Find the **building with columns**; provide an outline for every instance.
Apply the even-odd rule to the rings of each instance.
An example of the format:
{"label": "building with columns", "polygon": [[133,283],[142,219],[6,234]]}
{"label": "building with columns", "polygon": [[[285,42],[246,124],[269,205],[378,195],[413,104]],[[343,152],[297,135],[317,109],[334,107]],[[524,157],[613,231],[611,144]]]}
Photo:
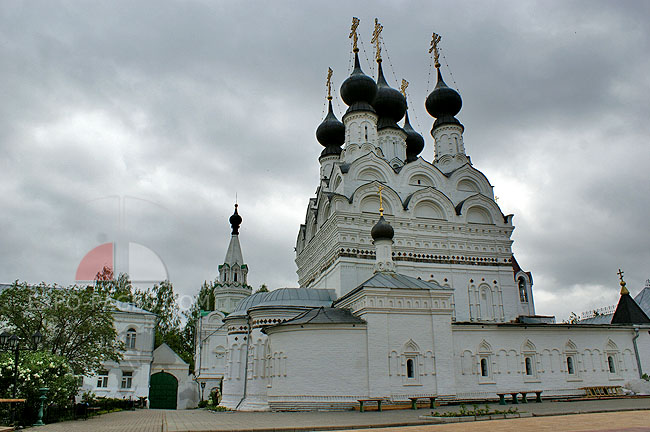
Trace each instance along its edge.
{"label": "building with columns", "polygon": [[384,75],[380,53],[381,25],[375,30],[377,79],[365,75],[360,66],[355,20],[352,30],[354,70],[341,85],[340,96],[348,107],[340,122],[333,112],[331,90],[327,115],[316,131],[316,138],[324,148],[320,155],[320,177],[316,195],[309,200],[304,223],[300,226],[296,244],[296,259],[299,288],[282,288],[245,297],[229,315],[214,313],[211,331],[218,335],[225,357],[215,348],[208,348],[205,364],[219,360],[223,382],[223,406],[238,410],[282,410],[351,409],[360,399],[381,398],[392,404],[414,397],[442,396],[452,400],[494,400],[499,392],[543,390],[545,396],[583,395],[582,387],[624,385],[650,370],[650,319],[630,296],[621,279],[621,300],[609,323],[556,324],[554,318],[535,315],[532,273],[523,270],[512,254],[513,215],[504,215],[496,202],[489,179],[471,163],[463,137],[464,127],[457,118],[463,104],[460,94],[445,83],[438,59],[439,36],[432,43],[438,84],[423,101],[433,119],[434,158],[423,157],[424,139],[409,123],[405,93],[391,87]]}

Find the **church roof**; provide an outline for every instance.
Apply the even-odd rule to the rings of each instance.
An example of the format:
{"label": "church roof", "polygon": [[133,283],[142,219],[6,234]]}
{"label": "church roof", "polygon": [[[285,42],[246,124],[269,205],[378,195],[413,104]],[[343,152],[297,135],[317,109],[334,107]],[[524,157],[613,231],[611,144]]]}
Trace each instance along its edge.
{"label": "church roof", "polygon": [[354,289],[338,299],[333,303],[335,304],[357,292],[364,288],[381,288],[404,289],[416,289],[439,290],[454,290],[448,287],[443,287],[433,282],[427,281],[397,273],[391,272],[377,272],[370,278]]}
{"label": "church roof", "polygon": [[240,302],[232,313],[227,317],[245,316],[249,310],[253,308],[270,307],[302,307],[317,308],[323,306],[330,306],[336,298],[335,290],[329,289],[286,288],[281,288],[268,292],[256,293]]}
{"label": "church roof", "polygon": [[629,294],[627,292],[621,295],[616,309],[612,317],[611,322],[613,324],[641,324],[650,323],[650,319]]}
{"label": "church roof", "polygon": [[237,264],[242,265],[244,264],[243,255],[241,249],[240,243],[237,234],[232,234],[230,242],[225,258],[224,263],[230,265]]}
{"label": "church roof", "polygon": [[308,310],[294,318],[283,323],[273,326],[274,327],[289,325],[322,324],[365,324],[366,321],[352,314],[350,310],[330,307],[321,307]]}

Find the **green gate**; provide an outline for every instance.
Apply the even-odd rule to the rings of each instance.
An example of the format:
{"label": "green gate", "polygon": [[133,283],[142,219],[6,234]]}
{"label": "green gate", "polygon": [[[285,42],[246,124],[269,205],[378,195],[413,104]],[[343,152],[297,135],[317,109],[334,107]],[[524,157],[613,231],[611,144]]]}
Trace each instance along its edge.
{"label": "green gate", "polygon": [[177,409],[177,399],[178,383],[176,379],[173,375],[164,372],[161,372],[151,375],[149,397],[150,409]]}

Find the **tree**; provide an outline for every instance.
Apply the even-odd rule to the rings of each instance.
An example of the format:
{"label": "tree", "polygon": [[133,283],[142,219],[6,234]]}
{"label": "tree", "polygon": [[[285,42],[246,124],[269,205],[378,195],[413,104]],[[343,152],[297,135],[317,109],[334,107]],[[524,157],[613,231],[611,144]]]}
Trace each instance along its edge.
{"label": "tree", "polygon": [[99,290],[107,295],[108,297],[118,301],[129,303],[135,303],[135,291],[127,274],[121,272],[116,280],[114,277],[114,273],[111,267],[104,266],[102,271],[98,272],[95,278],[95,289]]}
{"label": "tree", "polygon": [[262,284],[260,287],[255,293],[269,292],[268,288],[266,284]]}
{"label": "tree", "polygon": [[580,321],[579,317],[574,313],[576,312],[571,312],[571,313],[567,320],[564,321],[564,323],[573,324],[575,324],[579,322]]}
{"label": "tree", "polygon": [[64,358],[72,368],[75,374],[82,375],[95,371],[104,361],[120,361],[123,344],[116,339],[117,334],[113,324],[113,304],[104,292],[88,287],[72,286],[65,288],[45,284],[31,285],[15,282],[12,286],[0,293],[0,322],[6,322],[9,329],[20,337],[26,347],[32,347],[31,335],[38,331],[44,336],[40,349]]}

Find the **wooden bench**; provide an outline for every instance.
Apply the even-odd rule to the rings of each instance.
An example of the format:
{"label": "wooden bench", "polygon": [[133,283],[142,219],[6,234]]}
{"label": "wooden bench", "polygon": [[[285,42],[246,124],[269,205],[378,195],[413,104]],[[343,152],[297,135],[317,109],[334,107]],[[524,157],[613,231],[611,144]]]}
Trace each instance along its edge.
{"label": "wooden bench", "polygon": [[595,386],[585,387],[579,388],[585,391],[585,396],[589,398],[615,397],[616,397],[625,395],[624,394],[620,385],[613,386]]}
{"label": "wooden bench", "polygon": [[408,397],[411,402],[411,409],[416,410],[417,410],[417,400],[420,399],[428,399],[430,402],[430,408],[433,409],[435,408],[435,403],[436,397],[434,396],[422,396],[418,397]]}
{"label": "wooden bench", "polygon": [[512,398],[511,403],[514,404],[518,404],[518,395],[521,394],[522,398],[521,403],[528,403],[527,394],[530,393],[535,393],[536,397],[535,401],[538,403],[542,403],[541,395],[543,391],[539,390],[535,390],[531,391],[524,391],[508,392],[496,393],[499,398],[499,405],[506,405],[506,401],[505,399],[506,395],[511,395]]}
{"label": "wooden bench", "polygon": [[358,400],[358,401],[360,405],[360,412],[365,412],[364,407],[364,403],[369,402],[376,402],[378,407],[378,411],[382,411],[382,403],[384,399],[378,398],[371,398],[369,399],[362,399]]}

